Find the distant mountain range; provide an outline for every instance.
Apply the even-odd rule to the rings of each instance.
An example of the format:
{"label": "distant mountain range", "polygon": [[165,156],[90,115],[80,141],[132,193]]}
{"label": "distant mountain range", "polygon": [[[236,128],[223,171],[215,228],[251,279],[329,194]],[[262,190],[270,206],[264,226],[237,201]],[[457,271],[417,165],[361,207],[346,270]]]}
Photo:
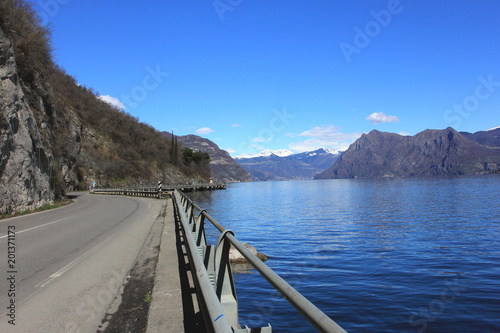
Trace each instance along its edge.
{"label": "distant mountain range", "polygon": [[[296,154],[287,149],[273,150],[266,150],[254,155],[242,155],[232,158],[226,151],[222,150],[212,141],[195,135],[177,136],[179,143],[194,150],[209,153],[211,160],[210,165],[214,181],[233,182],[286,180],[345,178],[368,178],[425,175],[452,175],[496,172],[500,172],[500,126],[489,130],[474,133],[458,132],[451,128],[443,130],[426,130],[413,136],[403,136],[393,133],[382,132],[375,130],[363,135],[344,152],[323,148],[313,151]],[[164,131],[163,135],[169,138],[171,134]]]}
{"label": "distant mountain range", "polygon": [[[237,164],[227,151],[220,149],[217,144],[207,139],[194,135],[188,135],[184,136],[176,136],[180,144],[195,151],[200,151],[209,154],[211,160],[209,164],[211,168],[213,178],[215,182],[246,182],[251,181],[250,175]],[[168,132],[162,132],[165,137],[170,138],[173,136]]]}
{"label": "distant mountain range", "polygon": [[266,150],[256,155],[241,155],[235,158],[236,162],[251,175],[252,180],[257,181],[285,180],[306,179],[312,179],[314,175],[330,167],[340,156],[340,152],[325,148],[321,148],[313,151],[295,154],[288,150]]}
{"label": "distant mountain range", "polygon": [[272,155],[274,155],[280,157],[285,157],[295,154],[291,151],[286,149],[272,150],[268,149],[254,155],[244,154],[235,157],[235,159],[247,159],[259,157],[268,157]]}
{"label": "distant mountain range", "polygon": [[364,134],[357,140],[342,154],[331,168],[317,175],[315,179],[346,178],[367,178],[401,176],[428,175],[450,175],[498,172],[500,168],[500,128],[474,133],[460,133],[449,127],[444,130],[426,130],[413,136],[406,136],[374,130],[367,134]]}

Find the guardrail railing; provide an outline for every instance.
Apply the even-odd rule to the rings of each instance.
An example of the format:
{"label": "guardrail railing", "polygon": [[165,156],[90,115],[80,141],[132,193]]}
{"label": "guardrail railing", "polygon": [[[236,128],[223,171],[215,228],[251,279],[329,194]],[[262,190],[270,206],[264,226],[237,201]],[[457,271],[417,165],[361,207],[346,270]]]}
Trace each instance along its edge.
{"label": "guardrail railing", "polygon": [[[196,287],[200,306],[207,328],[212,332],[251,332],[250,328],[246,327],[241,330],[238,319],[238,305],[229,258],[229,252],[231,245],[238,250],[253,267],[306,319],[320,332],[338,333],[347,332],[302,295],[252,253],[240,242],[236,238],[231,230],[226,229],[207,213],[205,209],[201,208],[180,191],[174,190],[173,195],[174,205],[179,213],[181,223],[185,237],[185,241]],[[209,221],[221,233],[216,245],[207,245],[205,230],[205,220]],[[272,331],[271,325],[260,328],[260,332],[266,333]]]}
{"label": "guardrail railing", "polygon": [[113,188],[91,188],[90,192],[96,194],[103,194],[126,195],[148,197],[153,197],[158,198],[165,197],[169,193],[175,190],[186,191],[213,190],[217,190],[226,189],[226,183],[207,183],[205,184],[198,184],[176,185],[163,185],[161,188],[157,187],[135,187]]}

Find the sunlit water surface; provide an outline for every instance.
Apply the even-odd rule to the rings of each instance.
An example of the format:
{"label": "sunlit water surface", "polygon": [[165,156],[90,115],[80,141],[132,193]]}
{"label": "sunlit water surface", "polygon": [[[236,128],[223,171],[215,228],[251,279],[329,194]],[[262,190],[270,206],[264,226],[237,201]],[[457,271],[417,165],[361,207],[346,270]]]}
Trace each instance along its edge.
{"label": "sunlit water surface", "polygon": [[[346,330],[356,332],[500,332],[500,175],[479,176],[353,180],[291,181],[229,184],[227,190],[188,194],[225,227],[234,231],[237,238],[252,245],[271,258],[265,263]],[[274,332],[315,332],[314,328],[306,321],[255,271],[235,275],[241,324],[256,328],[271,323]]]}

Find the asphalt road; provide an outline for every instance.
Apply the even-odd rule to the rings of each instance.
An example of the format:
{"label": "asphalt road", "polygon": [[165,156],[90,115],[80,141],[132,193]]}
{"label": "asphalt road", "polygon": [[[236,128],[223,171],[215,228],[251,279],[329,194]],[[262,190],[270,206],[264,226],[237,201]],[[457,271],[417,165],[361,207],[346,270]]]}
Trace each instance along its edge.
{"label": "asphalt road", "polygon": [[[154,222],[161,212],[162,201],[154,199],[93,195],[85,193],[76,193],[73,203],[65,207],[44,212],[0,221],[0,332],[95,332],[116,297],[144,242]],[[15,236],[8,233],[9,227],[12,231],[15,226]],[[15,317],[14,325],[10,324]],[[14,312],[11,303],[15,306]]]}

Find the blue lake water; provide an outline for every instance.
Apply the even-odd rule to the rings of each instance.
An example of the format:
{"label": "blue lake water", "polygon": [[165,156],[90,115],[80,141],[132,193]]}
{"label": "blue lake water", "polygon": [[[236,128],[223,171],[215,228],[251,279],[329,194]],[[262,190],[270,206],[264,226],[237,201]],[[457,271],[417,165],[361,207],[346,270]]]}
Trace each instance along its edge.
{"label": "blue lake water", "polygon": [[[249,243],[271,258],[265,263],[346,330],[356,332],[500,332],[500,175],[356,180],[334,180],[267,182],[229,184],[226,191],[190,193],[191,197],[227,228],[232,229],[239,240]],[[271,323],[274,332],[315,332],[314,328],[297,312],[255,271],[235,275],[241,324],[256,328]]]}

